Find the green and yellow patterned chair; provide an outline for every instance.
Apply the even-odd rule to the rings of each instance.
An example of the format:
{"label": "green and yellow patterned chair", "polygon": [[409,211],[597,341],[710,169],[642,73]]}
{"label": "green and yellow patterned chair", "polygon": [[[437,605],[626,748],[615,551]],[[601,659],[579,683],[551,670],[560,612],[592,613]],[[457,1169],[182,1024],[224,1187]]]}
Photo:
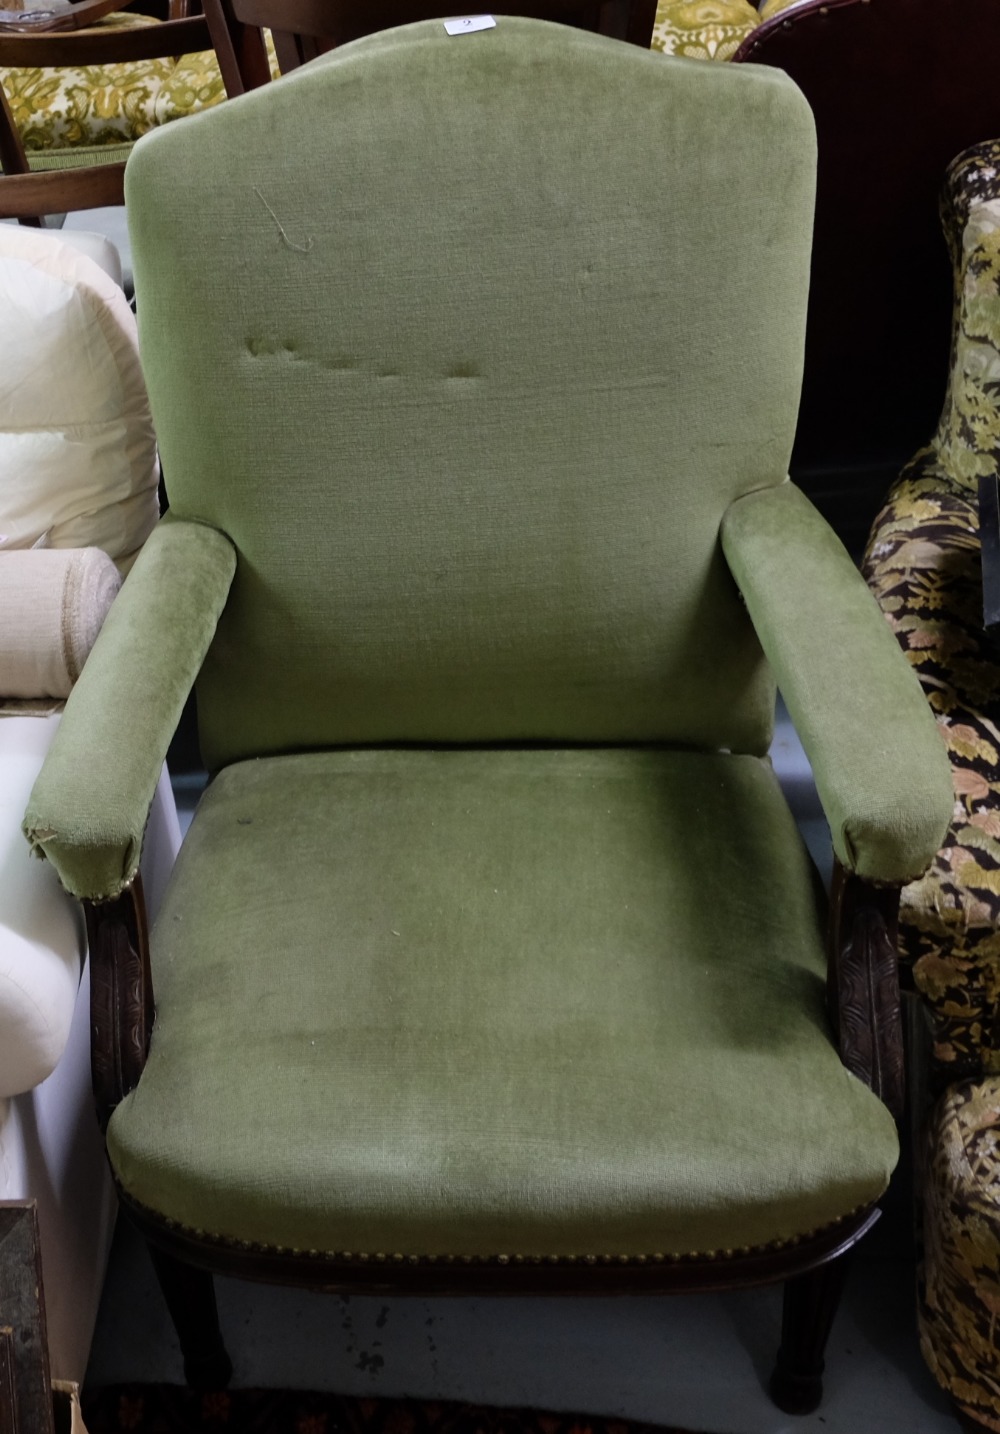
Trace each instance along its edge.
{"label": "green and yellow patterned chair", "polygon": [[731,59],[745,38],[761,23],[762,15],[746,0],[658,0],[651,44],[652,49],[664,54],[688,58],[723,61]]}
{"label": "green and yellow patterned chair", "polygon": [[[151,129],[218,104],[227,92],[208,21],[204,15],[182,15],[162,22],[150,16],[120,11],[103,16],[85,28],[44,31],[10,18],[0,29],[0,163],[7,178],[16,177],[13,184],[0,179],[0,216],[23,216],[120,203],[124,161],[136,140]],[[259,62],[267,78],[267,59],[263,49]],[[229,88],[236,88],[235,72],[227,73]],[[252,67],[258,56],[250,55],[245,62]]]}
{"label": "green and yellow patterned chair", "polygon": [[902,892],[899,933],[905,969],[932,1022],[930,1085],[934,1102],[927,1125],[922,1191],[925,1244],[919,1311],[922,1349],[933,1372],[966,1415],[1000,1431],[1000,1029],[1000,637],[984,628],[977,487],[980,476],[996,475],[1000,464],[1000,141],[979,145],[958,157],[949,168],[941,212],[955,273],[956,301],[951,370],[945,405],[933,441],[903,470],[872,530],[864,571],[923,685],[951,757],[955,806],[948,837],[926,876]]}

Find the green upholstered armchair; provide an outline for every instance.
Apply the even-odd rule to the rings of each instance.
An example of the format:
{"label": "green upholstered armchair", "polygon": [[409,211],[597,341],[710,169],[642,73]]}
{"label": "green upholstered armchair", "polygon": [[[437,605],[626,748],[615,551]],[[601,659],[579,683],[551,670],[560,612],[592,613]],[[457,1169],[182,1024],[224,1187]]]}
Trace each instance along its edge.
{"label": "green upholstered armchair", "polygon": [[1000,1163],[996,1157],[1000,1122],[1000,741],[1000,646],[995,630],[984,630],[978,479],[997,475],[1000,442],[1000,140],[975,146],[956,158],[948,170],[941,211],[955,273],[955,310],[950,378],[938,430],[901,473],[872,529],[864,570],[927,694],[949,751],[954,785],[954,814],[946,839],[926,876],[903,891],[899,918],[904,979],[921,997],[931,1024],[929,1083],[933,1103],[925,1116],[922,1192],[925,1252],[918,1305],[922,1348],[932,1370],[966,1415],[992,1430],[1000,1430],[1000,1345],[995,1316],[1000,1298]]}
{"label": "green upholstered armchair", "polygon": [[[896,887],[922,871],[939,845],[952,806],[946,757],[916,680],[846,552],[785,476],[799,393],[815,162],[812,116],[794,85],[777,72],[690,64],[545,22],[501,18],[493,29],[452,39],[434,20],[356,41],[249,95],[140,140],[127,171],[141,343],[172,506],[128,578],[78,684],[25,816],[28,838],[87,905],[96,962],[94,1077],[121,1199],[148,1237],[194,1382],[227,1378],[209,1271],[358,1291],[662,1291],[786,1280],[785,1331],[773,1391],[785,1408],[813,1407],[845,1254],[870,1224],[895,1162],[900,1070],[893,928]],[[147,948],[136,872],[150,796],[174,724],[195,681],[208,785]],[[813,764],[842,870],[825,957],[826,902],[768,761],[777,677]]]}

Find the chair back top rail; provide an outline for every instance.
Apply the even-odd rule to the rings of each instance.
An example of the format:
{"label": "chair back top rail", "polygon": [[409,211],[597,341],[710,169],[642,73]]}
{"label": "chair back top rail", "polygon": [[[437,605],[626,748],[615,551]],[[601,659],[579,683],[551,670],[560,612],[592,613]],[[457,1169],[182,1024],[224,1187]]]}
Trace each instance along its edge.
{"label": "chair back top rail", "polygon": [[118,30],[108,28],[85,31],[22,33],[0,30],[0,65],[7,67],[37,67],[126,63],[196,52],[213,48],[205,16],[193,16],[152,25]]}

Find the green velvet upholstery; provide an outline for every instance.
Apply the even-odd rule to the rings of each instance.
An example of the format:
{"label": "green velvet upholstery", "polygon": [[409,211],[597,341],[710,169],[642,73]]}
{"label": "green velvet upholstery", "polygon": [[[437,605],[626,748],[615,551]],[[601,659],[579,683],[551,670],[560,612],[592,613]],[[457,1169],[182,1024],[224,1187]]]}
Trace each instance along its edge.
{"label": "green velvet upholstery", "polygon": [[234,547],[221,533],[199,524],[175,522],[168,515],[153,532],[132,569],[102,629],[100,651],[95,647],[68,701],[65,715],[35,786],[25,818],[25,830],[34,848],[54,862],[64,886],[76,896],[103,900],[118,894],[133,878],[138,868],[143,835],[168,745],[226,599],[235,564]]}
{"label": "green velvet upholstery", "polygon": [[730,506],[721,528],[724,549],[811,765],[839,861],[847,869],[875,882],[902,883],[923,872],[933,859],[947,829],[953,802],[948,758],[914,673],[895,659],[894,640],[873,597],[857,579],[856,568],[841,543],[800,490],[789,484],[752,494]]}
{"label": "green velvet upholstery", "polygon": [[[468,65],[437,21],[368,37],[231,106],[146,137],[128,170],[140,329],[154,414],[198,412],[197,424],[157,423],[173,512],[220,526],[236,543],[241,563],[197,688],[204,754],[210,768],[259,753],[368,741],[653,740],[763,752],[769,740],[774,688],[716,541],[721,514],[735,495],[780,479],[786,470],[798,392],[814,164],[811,114],[780,74],[755,75],[618,49],[595,36],[507,20],[469,43]],[[212,256],[219,228],[241,235],[238,252],[190,266],[192,251]],[[240,183],[228,182],[238,156],[250,157]],[[156,341],[168,305],[172,342]],[[774,128],[774,147],[765,155],[757,136]]]}
{"label": "green velvet upholstery", "polygon": [[896,1135],[889,1112],[840,1064],[825,1025],[822,896],[769,763],[750,757],[608,748],[583,750],[328,752],[234,764],[215,779],[197,812],[156,931],[157,1022],[149,1063],[137,1091],[115,1112],[108,1134],[111,1162],[131,1196],[189,1227],[292,1248],[415,1254],[630,1255],[711,1250],[800,1235],[880,1196],[896,1158]]}
{"label": "green velvet upholstery", "polygon": [[[686,64],[557,26],[503,18],[494,30],[451,40],[437,21],[360,40],[253,94],[140,140],[127,173],[142,349],[175,522],[192,573],[160,574],[151,544],[123,590],[135,642],[111,624],[96,646],[28,815],[35,839],[73,889],[122,876],[89,834],[103,783],[129,813],[131,843],[153,761],[195,670],[204,748],[214,779],[196,814],[151,945],[158,1011],[148,1066],[108,1127],[111,1159],[131,1199],[192,1229],[273,1246],[389,1254],[651,1255],[765,1244],[828,1225],[878,1198],[896,1157],[895,1130],[880,1102],[839,1064],[823,1017],[822,897],[767,763],[775,687],[753,620],[783,673],[808,672],[796,692],[819,763],[852,760],[845,716],[811,711],[827,699],[810,631],[776,632],[814,553],[846,641],[859,629],[858,688],[889,684],[851,741],[882,743],[866,719],[897,698],[915,732],[929,720],[892,641],[878,648],[815,519],[788,522],[779,555],[736,516],[728,527],[749,612],[719,542],[723,518],[784,484],[800,384],[815,156],[811,114],[780,72]],[[830,791],[872,826],[861,859],[879,874],[918,867],[928,836],[903,803],[877,802],[830,776]],[[112,735],[130,755],[97,761]]]}

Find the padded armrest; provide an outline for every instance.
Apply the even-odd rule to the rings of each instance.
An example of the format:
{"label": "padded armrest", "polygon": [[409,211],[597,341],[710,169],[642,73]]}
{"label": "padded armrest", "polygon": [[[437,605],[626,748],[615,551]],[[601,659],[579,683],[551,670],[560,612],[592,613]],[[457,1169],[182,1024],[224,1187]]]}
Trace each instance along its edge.
{"label": "padded armrest", "polygon": [[97,901],[114,898],[131,882],[138,867],[144,830],[167,748],[214,633],[235,572],[236,553],[228,539],[215,529],[165,518],[150,537],[120,593],[67,704],[62,724],[31,794],[23,828],[34,850],[52,861],[66,890],[79,897]]}
{"label": "padded armrest", "polygon": [[919,682],[900,650],[885,619],[843,546],[803,494],[790,483],[747,495],[732,504],[722,524],[722,546],[812,767],[838,859],[847,870],[878,883],[905,883],[925,871],[944,839],[954,803],[947,754]]}

